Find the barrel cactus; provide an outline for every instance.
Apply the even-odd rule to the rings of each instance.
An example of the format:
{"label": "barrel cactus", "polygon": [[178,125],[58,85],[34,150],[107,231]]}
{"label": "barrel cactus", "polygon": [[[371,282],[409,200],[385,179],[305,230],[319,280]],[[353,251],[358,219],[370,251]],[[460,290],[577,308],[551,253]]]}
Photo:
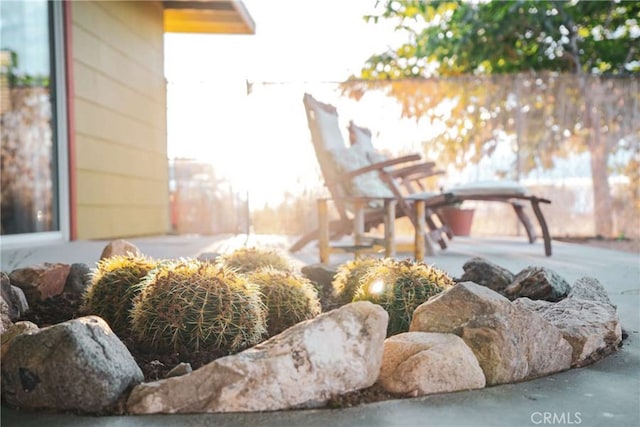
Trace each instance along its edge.
{"label": "barrel cactus", "polygon": [[263,268],[248,275],[248,280],[259,286],[263,296],[263,301],[267,308],[267,327],[269,336],[273,336],[298,323],[315,317],[322,312],[317,292],[310,280],[302,276],[286,271],[278,270],[271,268]]}
{"label": "barrel cactus", "polygon": [[159,262],[149,258],[140,256],[115,256],[98,261],[96,270],[92,274],[91,281],[84,294],[81,309],[82,313],[98,315],[105,320],[116,334],[121,334],[129,330],[129,310],[131,309],[133,300],[140,290],[140,283],[150,271],[156,267]]}
{"label": "barrel cactus", "polygon": [[132,333],[135,340],[145,348],[163,351],[175,351],[188,354],[201,351],[215,351],[221,354],[231,354],[262,341],[266,333],[266,308],[262,302],[259,287],[249,282],[245,276],[225,267],[198,260],[179,260],[159,266],[146,278],[142,291],[135,301],[131,311]]}
{"label": "barrel cactus", "polygon": [[388,312],[389,316],[387,335],[389,336],[408,331],[414,310],[431,297],[454,285],[454,280],[443,271],[420,262],[415,262],[408,260],[399,261],[391,259],[386,259],[369,268],[354,296],[354,301],[367,300],[380,305]]}
{"label": "barrel cactus", "polygon": [[252,247],[250,248],[239,248],[228,254],[220,256],[218,260],[221,264],[239,273],[250,273],[265,267],[270,267],[279,270],[288,271],[292,271],[293,269],[288,259],[276,250]]}
{"label": "barrel cactus", "polygon": [[333,296],[338,304],[343,305],[352,301],[356,292],[360,286],[361,281],[371,267],[380,262],[380,260],[373,258],[356,258],[338,266],[336,273],[332,282],[333,292]]}

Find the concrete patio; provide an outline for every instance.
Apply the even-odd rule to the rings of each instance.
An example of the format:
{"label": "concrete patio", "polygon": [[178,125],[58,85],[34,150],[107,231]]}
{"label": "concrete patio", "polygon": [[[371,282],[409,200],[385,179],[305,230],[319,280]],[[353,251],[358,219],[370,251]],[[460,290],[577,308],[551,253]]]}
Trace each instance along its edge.
{"label": "concrete patio", "polygon": [[[470,257],[481,256],[514,272],[528,266],[543,266],[555,270],[570,283],[583,276],[596,277],[608,291],[610,298],[617,307],[622,326],[629,335],[618,352],[593,365],[526,382],[491,387],[476,391],[454,393],[376,403],[340,410],[303,410],[268,413],[129,416],[99,417],[44,413],[24,413],[2,406],[1,421],[3,426],[217,426],[467,426],[518,426],[541,425],[625,426],[636,427],[640,425],[640,255],[554,241],[552,257],[545,257],[541,242],[530,245],[521,238],[496,238],[456,237],[448,249],[424,260],[458,277],[462,274],[462,266]],[[241,236],[165,236],[131,239],[146,255],[157,258],[196,257],[201,254],[223,252],[245,244],[249,246],[264,245],[283,248],[292,240],[281,236]],[[93,266],[108,241],[81,241],[45,246],[1,249],[2,271],[46,261],[68,263],[83,262]],[[318,252],[311,244],[292,258],[300,265],[318,262]],[[351,257],[344,254],[331,256],[331,264],[337,265]],[[397,257],[408,257],[409,254],[400,253]]]}

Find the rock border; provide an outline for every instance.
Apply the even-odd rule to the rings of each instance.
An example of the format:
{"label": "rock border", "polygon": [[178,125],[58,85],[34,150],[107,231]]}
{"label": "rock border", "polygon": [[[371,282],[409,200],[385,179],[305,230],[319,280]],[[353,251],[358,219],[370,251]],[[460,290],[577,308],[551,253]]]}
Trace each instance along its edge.
{"label": "rock border", "polygon": [[[2,399],[9,405],[28,410],[42,409],[100,414],[124,401],[127,414],[249,412],[321,407],[335,397],[376,385],[397,396],[414,396],[474,389],[526,380],[594,363],[617,350],[623,337],[616,309],[603,287],[595,278],[583,277],[570,286],[560,275],[547,268],[529,267],[516,274],[481,258],[473,258],[463,265],[464,275],[449,289],[423,303],[414,312],[409,332],[385,338],[388,316],[382,307],[366,301],[349,303],[294,326],[260,344],[236,354],[217,359],[195,370],[183,365],[164,379],[144,383],[141,371],[122,342],[99,316],[85,316],[40,329],[30,322],[13,322],[25,312],[29,300],[40,301],[61,292],[82,292],[87,284],[87,265],[45,264],[2,274],[2,346]],[[327,281],[333,277],[325,266],[307,266],[303,271],[311,279]],[[138,249],[120,240],[108,250],[116,255],[119,247],[130,254]],[[330,283],[317,283],[327,293]]]}

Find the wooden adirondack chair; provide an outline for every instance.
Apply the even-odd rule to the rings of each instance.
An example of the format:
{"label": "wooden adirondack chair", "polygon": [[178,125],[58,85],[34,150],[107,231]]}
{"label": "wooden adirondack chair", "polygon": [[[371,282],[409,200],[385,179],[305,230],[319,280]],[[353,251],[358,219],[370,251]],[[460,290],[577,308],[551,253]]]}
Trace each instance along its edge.
{"label": "wooden adirondack chair", "polygon": [[[510,204],[526,231],[530,243],[534,243],[537,238],[535,228],[524,210],[523,201],[528,201],[539,223],[543,237],[546,255],[551,256],[551,240],[545,218],[540,208],[540,203],[550,203],[550,201],[530,194],[525,187],[514,181],[502,180],[504,181],[483,181],[443,188],[442,191],[448,194],[446,206],[460,203],[465,200],[485,201],[492,202],[496,201]],[[378,153],[373,145],[371,131],[364,127],[356,125],[352,120],[349,124],[349,133],[352,146],[360,146],[370,161],[377,162],[384,160],[384,156]],[[413,174],[409,172],[411,167],[409,166],[400,178],[409,194],[418,195],[425,190],[420,180],[435,173],[443,173],[434,169],[431,174],[425,174],[425,170],[414,170]],[[435,214],[444,226],[446,236],[449,240],[453,239],[453,234],[437,208]],[[439,240],[442,248],[442,239]],[[437,204],[431,206],[438,207]]]}
{"label": "wooden adirondack chair", "polygon": [[[338,212],[339,218],[329,223],[329,237],[333,239],[354,233],[354,216],[350,207],[355,202],[365,200],[368,206],[357,227],[367,230],[384,223],[387,213],[384,207],[386,201],[393,200],[396,207],[396,216],[405,216],[410,219],[417,233],[425,233],[426,254],[434,254],[430,241],[437,242],[443,250],[447,247],[446,239],[452,239],[453,235],[446,222],[438,212],[438,208],[458,204],[466,200],[495,201],[510,204],[526,230],[530,244],[536,240],[535,229],[525,212],[521,200],[529,201],[542,231],[546,255],[551,256],[551,240],[545,218],[539,205],[551,201],[529,194],[521,184],[509,181],[497,182],[485,182],[453,187],[438,193],[417,192],[414,183],[422,190],[418,183],[421,178],[442,172],[434,170],[435,162],[423,162],[418,154],[389,159],[377,157],[372,153],[372,146],[359,143],[351,136],[352,146],[346,147],[340,130],[337,111],[334,106],[320,102],[309,94],[305,94],[303,100],[305,106],[311,138],[325,183]],[[296,241],[290,250],[295,252],[319,237],[319,230],[313,230]],[[420,205],[425,207],[424,211],[416,212],[415,201],[421,201]]]}
{"label": "wooden adirondack chair", "polygon": [[[418,170],[428,171],[434,167],[432,163],[420,163],[421,156],[417,154],[371,163],[359,149],[346,146],[340,130],[337,111],[334,106],[318,101],[306,93],[303,100],[305,106],[311,138],[316,155],[325,183],[338,214],[338,219],[329,222],[330,239],[337,239],[346,235],[354,234],[354,204],[364,201],[367,205],[364,211],[361,226],[367,231],[384,223],[387,213],[385,209],[385,201],[393,201],[396,208],[394,215],[398,217],[408,217],[418,232],[425,233],[426,254],[434,254],[428,235],[440,241],[441,225],[427,214],[424,219],[417,217],[414,207],[416,200],[424,201],[427,209],[445,201],[448,195],[444,194],[436,194],[428,196],[406,197],[396,181],[408,174],[416,174]],[[289,251],[296,252],[310,242],[318,239],[320,230],[316,229],[304,235],[293,244]],[[357,250],[364,246],[384,243],[375,238],[365,242],[361,241],[351,247],[344,247],[345,250]]]}

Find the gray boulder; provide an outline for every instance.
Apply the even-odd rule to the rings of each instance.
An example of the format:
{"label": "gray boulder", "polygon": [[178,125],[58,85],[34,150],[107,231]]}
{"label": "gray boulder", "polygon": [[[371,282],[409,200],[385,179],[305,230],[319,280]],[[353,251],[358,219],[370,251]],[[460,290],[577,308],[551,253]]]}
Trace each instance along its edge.
{"label": "gray boulder", "polygon": [[0,334],[1,334],[10,329],[13,325],[12,321],[9,314],[9,306],[2,296],[0,296]]}
{"label": "gray boulder", "polygon": [[324,311],[328,311],[338,305],[334,296],[332,283],[337,271],[336,269],[322,264],[311,264],[301,268],[301,273],[311,281],[315,286],[318,292],[321,302]]}
{"label": "gray boulder", "polygon": [[590,277],[581,277],[573,285],[569,293],[568,298],[587,300],[597,302],[615,307],[610,300],[607,292],[597,279]]}
{"label": "gray boulder", "polygon": [[15,321],[24,315],[29,308],[29,306],[24,293],[21,289],[16,286],[11,285],[10,277],[5,273],[1,273],[1,279],[0,281],[1,285],[0,292],[2,299],[6,302],[8,309],[8,315],[11,321]]}
{"label": "gray boulder", "polygon": [[142,372],[125,346],[110,329],[106,322],[97,316],[87,316],[15,336],[10,342],[2,360],[1,372],[2,397],[9,405],[25,409],[69,410],[90,413],[101,412],[115,403],[127,389],[143,380]]}
{"label": "gray boulder", "polygon": [[70,266],[69,273],[64,288],[64,292],[67,293],[83,294],[90,283],[91,279],[91,271],[88,265],[81,263],[75,263]]}
{"label": "gray boulder", "polygon": [[564,337],[571,345],[573,349],[571,367],[580,367],[593,363],[616,351],[622,339],[622,331],[616,309],[611,303],[605,290],[596,279],[585,277],[576,281],[568,297],[560,302],[534,301],[527,298],[520,298],[513,302],[518,306],[525,307],[536,312],[560,330]]}
{"label": "gray boulder", "polygon": [[461,282],[469,281],[486,287],[500,293],[513,282],[515,275],[508,270],[483,258],[478,257],[468,260],[463,266],[464,273],[458,281]]}
{"label": "gray boulder", "polygon": [[0,338],[0,360],[4,360],[6,352],[10,346],[11,343],[15,337],[24,333],[28,333],[39,329],[37,325],[32,322],[28,321],[19,321],[12,325],[6,330],[2,334]]}
{"label": "gray boulder", "polygon": [[512,301],[518,298],[525,297],[534,300],[544,300],[552,302],[560,301],[568,295],[571,288],[568,282],[558,274],[552,270],[544,267],[527,267],[515,276],[513,282],[505,289],[503,294]]}

